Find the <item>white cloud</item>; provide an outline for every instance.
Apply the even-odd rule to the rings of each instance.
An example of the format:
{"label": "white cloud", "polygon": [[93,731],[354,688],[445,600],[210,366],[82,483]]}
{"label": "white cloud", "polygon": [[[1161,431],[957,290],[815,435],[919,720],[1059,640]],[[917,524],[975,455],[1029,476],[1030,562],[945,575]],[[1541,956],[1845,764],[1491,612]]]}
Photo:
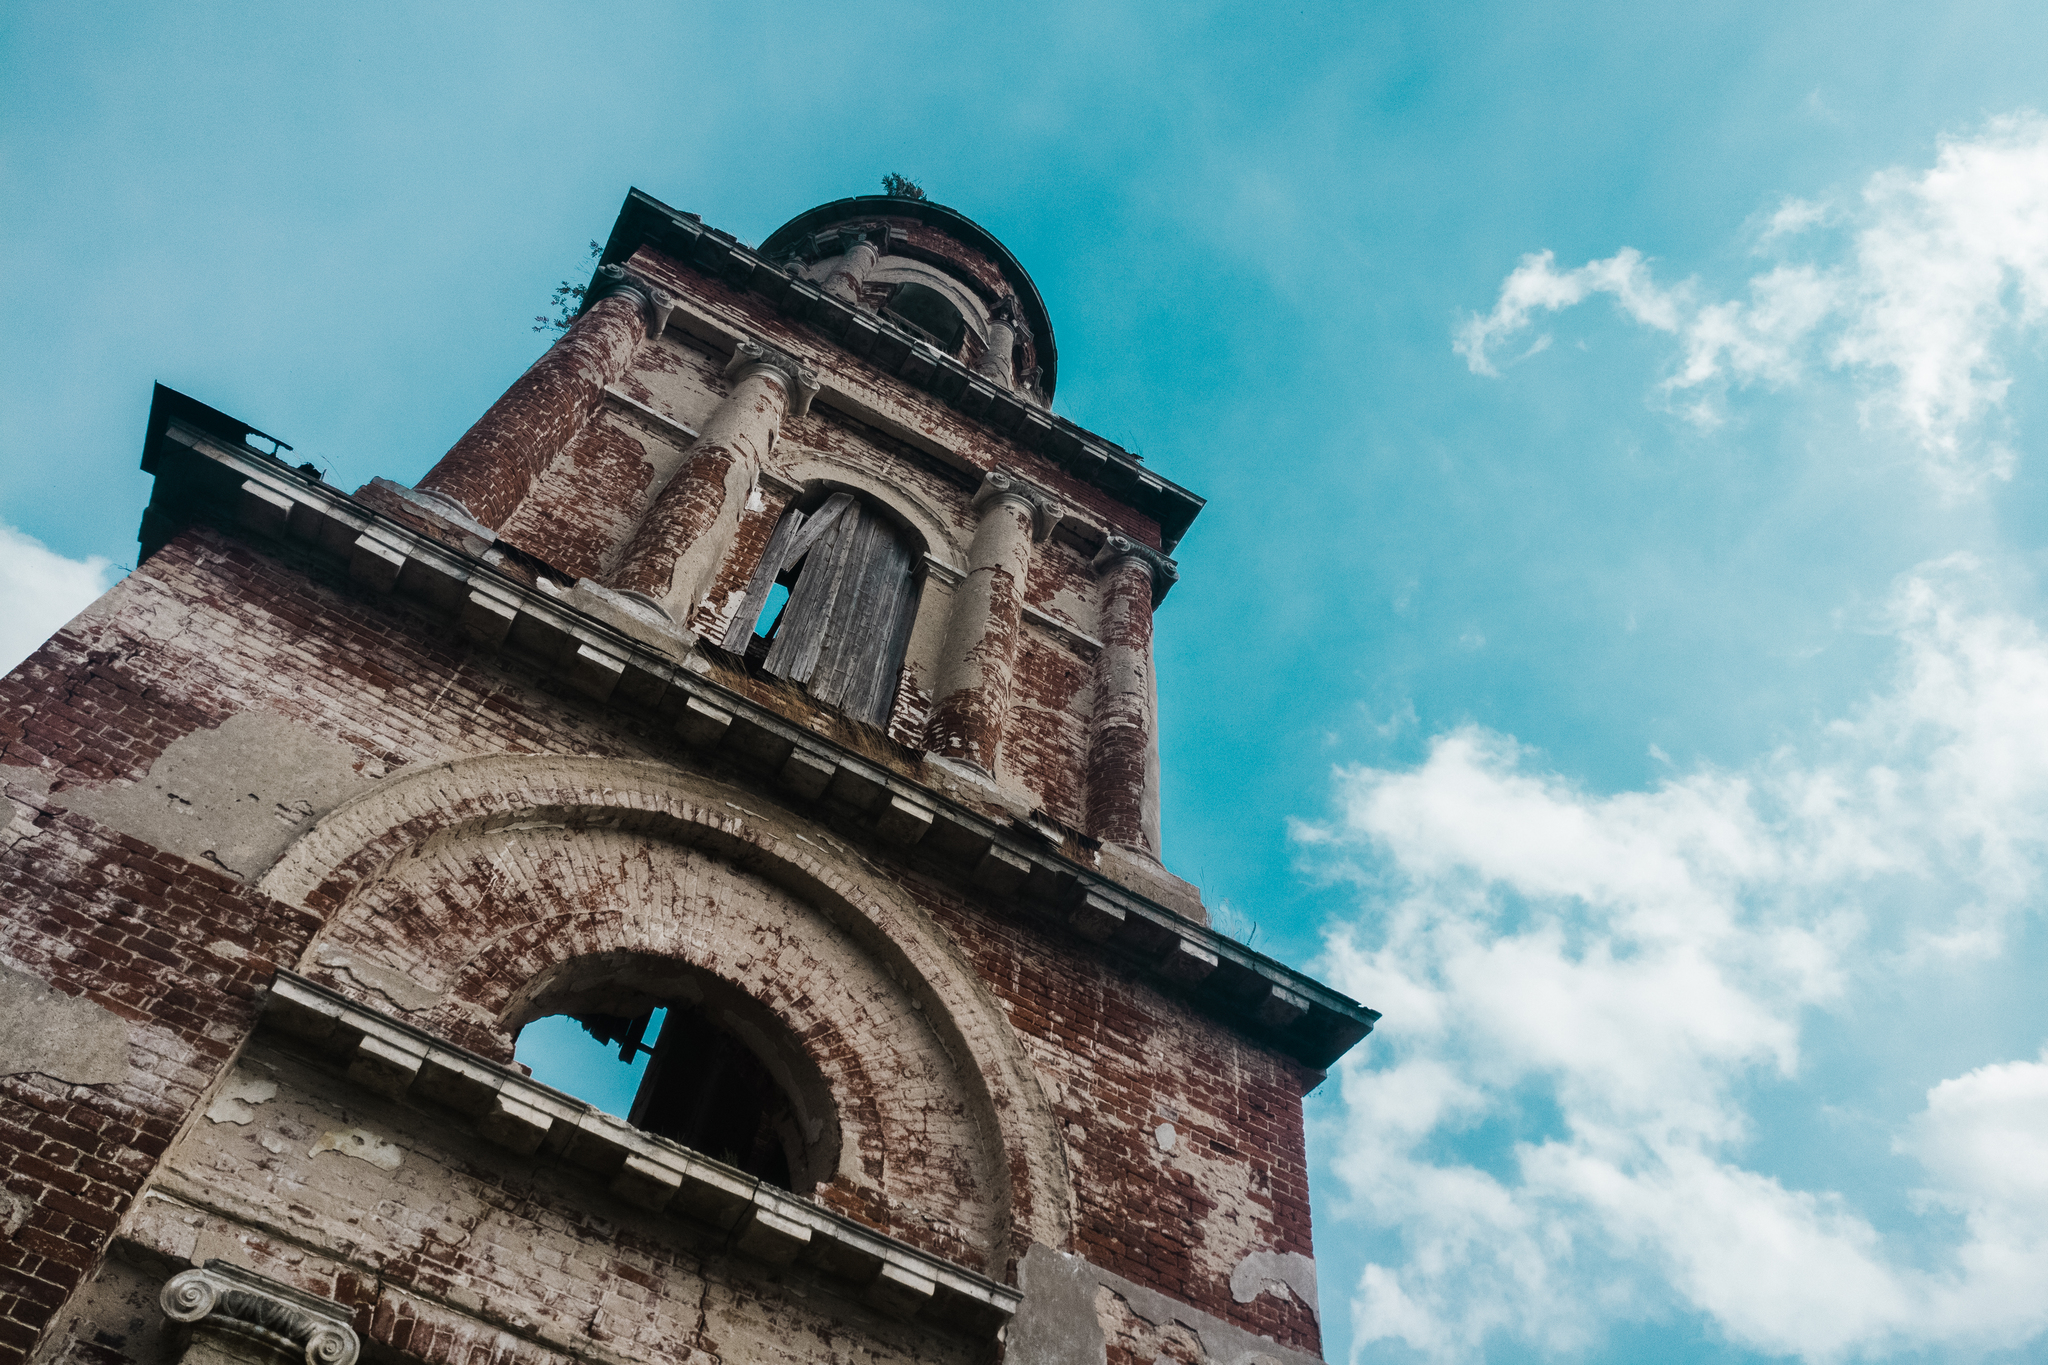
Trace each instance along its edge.
{"label": "white cloud", "polygon": [[2048,1049],[2039,1061],[1986,1066],[1942,1083],[1929,1092],[1927,1108],[1899,1149],[1917,1156],[1940,1182],[1940,1194],[1966,1208],[1982,1207],[1986,1213],[2010,1213],[2048,1229]]}
{"label": "white cloud", "polygon": [[89,603],[107,590],[119,575],[109,560],[93,555],[81,561],[65,558],[12,527],[0,525],[0,600],[8,604],[0,618],[0,671],[11,670]]}
{"label": "white cloud", "polygon": [[1828,215],[1826,205],[1794,197],[1786,199],[1772,215],[1763,233],[1763,240],[1768,242],[1784,236],[1795,235],[1823,223]]}
{"label": "white cloud", "polygon": [[2048,119],[2025,113],[1994,119],[1975,137],[1945,139],[1933,167],[1916,172],[1893,168],[1872,177],[1855,206],[1839,213],[1843,234],[1815,231],[1839,216],[1816,204],[1792,198],[1775,210],[1761,235],[1761,245],[1813,244],[1815,259],[1781,264],[1751,278],[1737,298],[1707,299],[1696,280],[1661,287],[1635,248],[1561,272],[1549,251],[1527,256],[1506,279],[1491,312],[1466,318],[1454,334],[1454,348],[1476,374],[1497,374],[1491,354],[1539,313],[1571,308],[1597,294],[1611,294],[1630,318],[1679,339],[1680,352],[1660,392],[1690,419],[1708,427],[1723,419],[1726,390],[1756,383],[1777,386],[1799,383],[1812,365],[1853,374],[1866,388],[1865,419],[1907,433],[1940,486],[1955,492],[2011,473],[2014,456],[1998,438],[1995,422],[2012,379],[2001,352],[2048,317]]}
{"label": "white cloud", "polygon": [[[1554,253],[1547,251],[1527,255],[1507,278],[1491,315],[1470,317],[1458,330],[1453,346],[1476,374],[1497,374],[1487,353],[1498,341],[1523,329],[1534,312],[1569,308],[1597,294],[1610,294],[1633,319],[1663,331],[1674,332],[1679,328],[1685,301],[1678,293],[1659,290],[1652,281],[1644,257],[1632,248],[1625,248],[1614,256],[1563,272],[1556,271]],[[1531,354],[1546,348],[1540,337]]]}
{"label": "white cloud", "polygon": [[[1471,726],[1440,737],[1417,768],[1341,770],[1334,819],[1300,831],[1305,854],[1342,873],[1346,857],[1368,865],[1372,912],[1332,934],[1328,966],[1341,986],[1386,1012],[1381,1034],[1343,1069],[1338,1167],[1362,1217],[1399,1241],[1358,1284],[1352,1304],[1360,1352],[1394,1339],[1436,1359],[1473,1359],[1496,1332],[1557,1352],[1582,1344],[1608,1321],[1672,1311],[1706,1315],[1735,1343],[1817,1361],[1927,1345],[1977,1349],[2024,1342],[2048,1322],[2048,1061],[2001,1060],[1931,1088],[1921,1114],[1892,1116],[1897,1150],[1923,1169],[1926,1227],[1881,1230],[1848,1190],[1799,1189],[1745,1160],[1759,1122],[1755,1088],[1803,1083],[1807,1025],[1818,1010],[1848,1018],[1872,989],[1959,954],[1996,951],[2016,915],[2033,913],[2048,852],[2048,639],[2028,620],[1972,603],[1982,574],[1961,558],[1925,566],[1898,585],[1887,620],[1900,656],[1892,683],[1853,714],[1742,772],[1693,771],[1646,790],[1599,796],[1558,777],[1510,739]],[[1484,1159],[1457,1143],[1488,1125],[1524,1134]]]}

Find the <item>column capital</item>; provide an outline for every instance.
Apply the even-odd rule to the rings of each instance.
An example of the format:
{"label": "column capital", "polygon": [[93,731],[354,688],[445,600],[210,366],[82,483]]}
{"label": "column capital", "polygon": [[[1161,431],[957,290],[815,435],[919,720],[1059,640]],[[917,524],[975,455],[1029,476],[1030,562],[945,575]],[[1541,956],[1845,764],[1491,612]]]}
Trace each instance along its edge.
{"label": "column capital", "polygon": [[159,1298],[164,1313],[174,1322],[222,1333],[250,1346],[252,1359],[303,1359],[305,1365],[355,1365],[361,1346],[346,1309],[217,1259],[177,1275],[166,1283]]}
{"label": "column capital", "polygon": [[1099,576],[1126,562],[1134,562],[1146,568],[1152,586],[1152,603],[1156,607],[1179,577],[1176,562],[1159,551],[1119,534],[1110,534],[1091,562],[1091,568]]}
{"label": "column capital", "polygon": [[988,472],[970,502],[977,513],[993,502],[1005,499],[1013,500],[1030,511],[1033,523],[1033,539],[1038,542],[1047,539],[1063,513],[1063,506],[1051,493],[1007,470],[997,469]]}
{"label": "column capital", "polygon": [[990,310],[990,316],[993,321],[1000,321],[1011,329],[1015,340],[1027,342],[1033,340],[1033,333],[1023,319],[1021,305],[1013,293],[1005,292]]}
{"label": "column capital", "polygon": [[815,369],[775,347],[749,339],[742,339],[735,346],[733,355],[724,370],[725,378],[736,383],[750,371],[758,369],[772,369],[782,376],[789,391],[789,415],[800,417],[805,415],[820,386]]}
{"label": "column capital", "polygon": [[875,240],[878,235],[886,242],[888,231],[886,227],[879,230],[872,227],[851,227],[838,229],[837,244],[841,255],[849,254],[860,246],[866,246],[878,255],[883,254],[883,243]]}
{"label": "column capital", "polygon": [[659,286],[619,264],[613,263],[599,267],[601,282],[592,290],[591,305],[614,294],[629,294],[637,298],[647,319],[647,336],[651,339],[659,336],[665,328],[667,320],[676,303],[675,298]]}

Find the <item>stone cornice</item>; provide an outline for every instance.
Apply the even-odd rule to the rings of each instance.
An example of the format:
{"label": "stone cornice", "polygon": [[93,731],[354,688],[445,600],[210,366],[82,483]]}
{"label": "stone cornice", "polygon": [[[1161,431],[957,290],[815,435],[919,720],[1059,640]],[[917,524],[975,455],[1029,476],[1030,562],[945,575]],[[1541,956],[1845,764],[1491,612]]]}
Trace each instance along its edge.
{"label": "stone cornice", "polygon": [[182,1272],[168,1281],[159,1295],[161,1308],[173,1322],[245,1339],[259,1346],[258,1359],[274,1353],[287,1359],[302,1359],[305,1365],[355,1365],[361,1346],[345,1309],[220,1260],[209,1260],[203,1267]]}
{"label": "stone cornice", "polygon": [[[430,1103],[467,1120],[477,1135],[517,1155],[557,1159],[608,1180],[612,1193],[646,1210],[683,1217],[723,1234],[734,1251],[772,1266],[808,1265],[884,1311],[988,1339],[1015,1314],[1022,1293],[709,1158],[372,1009],[285,970],[277,971],[265,1000],[263,1023],[313,1047],[360,1085],[382,1097]],[[349,1361],[312,1359],[306,1365],[349,1365]]]}
{"label": "stone cornice", "polygon": [[1377,1012],[1124,886],[1029,828],[967,806],[716,684],[711,664],[696,653],[678,659],[550,593],[512,579],[482,558],[489,547],[472,539],[464,549],[421,533],[243,443],[236,420],[160,387],[143,464],[159,481],[140,533],[146,558],[189,521],[202,520],[331,556],[360,584],[439,614],[475,647],[518,655],[590,701],[671,723],[682,743],[775,789],[792,805],[849,820],[933,875],[1063,927],[1244,1034],[1319,1071],[1371,1031]]}
{"label": "stone cornice", "polygon": [[1142,565],[1148,573],[1152,587],[1152,602],[1156,608],[1178,578],[1177,565],[1173,560],[1160,552],[1122,535],[1111,534],[1091,562],[1091,567],[1098,577],[1122,562],[1134,562]]}
{"label": "stone cornice", "polygon": [[1204,504],[1203,498],[1151,472],[1130,452],[996,384],[887,319],[845,303],[721,233],[635,189],[629,195],[602,256],[607,263],[623,262],[643,243],[684,265],[737,289],[761,295],[785,315],[810,326],[856,356],[1063,469],[1158,522],[1164,548],[1170,553]]}

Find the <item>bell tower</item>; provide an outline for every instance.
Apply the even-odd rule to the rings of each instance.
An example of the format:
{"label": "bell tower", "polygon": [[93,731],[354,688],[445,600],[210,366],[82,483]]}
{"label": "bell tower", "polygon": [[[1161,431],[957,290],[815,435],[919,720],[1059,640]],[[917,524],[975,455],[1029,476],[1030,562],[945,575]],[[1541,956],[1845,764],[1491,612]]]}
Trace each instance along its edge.
{"label": "bell tower", "polygon": [[[381,479],[346,495],[247,423],[159,387],[142,454],[154,482],[138,570],[5,679],[0,699],[6,913],[0,928],[0,1355],[59,1362],[477,1362],[1304,1362],[1321,1358],[1301,1100],[1377,1014],[1210,928],[1198,893],[1162,863],[1153,620],[1179,575],[1172,553],[1202,501],[1051,408],[1059,367],[1051,317],[1024,267],[979,225],[925,199],[867,195],[803,212],[754,249],[635,190],[626,200],[574,322],[412,489]],[[631,1082],[613,1093],[522,1061],[522,1035],[563,1028]]]}

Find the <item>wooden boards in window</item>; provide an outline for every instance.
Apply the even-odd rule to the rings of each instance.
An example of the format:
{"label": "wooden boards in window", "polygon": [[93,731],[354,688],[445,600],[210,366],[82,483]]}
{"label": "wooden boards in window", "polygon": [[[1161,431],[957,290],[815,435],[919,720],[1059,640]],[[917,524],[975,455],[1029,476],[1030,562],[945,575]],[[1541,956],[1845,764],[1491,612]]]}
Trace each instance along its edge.
{"label": "wooden boards in window", "polygon": [[835,494],[808,518],[793,512],[777,529],[725,639],[743,647],[778,575],[801,563],[762,667],[764,671],[805,686],[812,697],[870,723],[882,724],[891,703],[917,600],[916,555],[897,527],[847,493]]}

